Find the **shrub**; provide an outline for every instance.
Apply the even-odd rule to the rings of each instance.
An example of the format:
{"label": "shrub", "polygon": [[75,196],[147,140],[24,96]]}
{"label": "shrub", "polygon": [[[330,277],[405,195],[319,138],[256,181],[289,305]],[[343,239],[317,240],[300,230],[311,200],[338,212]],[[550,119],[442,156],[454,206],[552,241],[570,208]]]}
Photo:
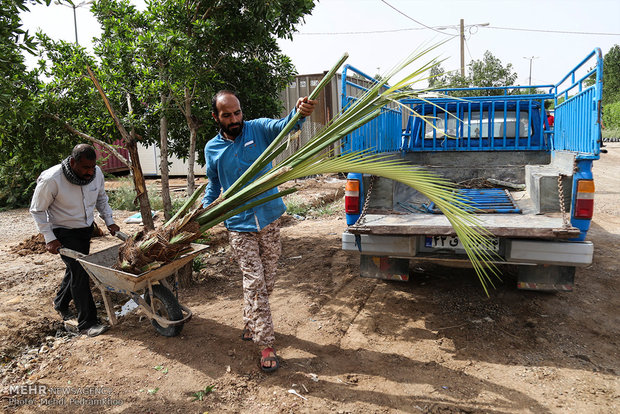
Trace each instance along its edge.
{"label": "shrub", "polygon": [[321,202],[317,205],[313,205],[309,203],[306,203],[301,199],[293,195],[286,198],[285,203],[287,207],[286,212],[290,215],[297,215],[305,217],[309,216],[318,217],[333,215],[339,211],[339,209],[335,202],[327,203]]}
{"label": "shrub", "polygon": [[[620,101],[605,105],[603,111],[603,123],[606,131],[620,130]],[[615,137],[619,137],[619,135],[615,135]]]}
{"label": "shrub", "polygon": [[[120,186],[112,190],[107,190],[109,201],[111,208],[117,210],[137,211],[140,209],[136,199],[136,193],[133,187],[133,184],[130,179],[123,178],[119,180],[123,184]],[[163,211],[163,203],[161,195],[157,192],[157,188],[152,185],[146,187],[149,195],[149,200],[152,210]],[[175,194],[171,194],[172,208],[171,214],[173,214],[181,208],[186,198],[184,195],[180,196]]]}

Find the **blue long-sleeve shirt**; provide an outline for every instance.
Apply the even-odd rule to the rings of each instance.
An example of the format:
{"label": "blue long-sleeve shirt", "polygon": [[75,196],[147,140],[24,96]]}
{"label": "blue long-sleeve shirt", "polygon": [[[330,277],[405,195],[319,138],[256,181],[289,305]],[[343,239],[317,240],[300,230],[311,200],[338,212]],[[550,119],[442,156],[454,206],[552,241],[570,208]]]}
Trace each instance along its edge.
{"label": "blue long-sleeve shirt", "polygon": [[[206,144],[205,149],[206,170],[208,182],[202,202],[205,207],[218,198],[222,190],[226,191],[252,164],[277,136],[295,114],[295,109],[285,117],[278,120],[265,118],[261,118],[244,122],[242,133],[233,140],[226,139],[220,133]],[[256,206],[226,220],[225,225],[230,230],[240,232],[257,232],[277,219],[286,211],[286,207],[280,197],[266,203]],[[279,190],[274,188],[248,202],[274,194]],[[269,170],[272,166],[266,166],[254,179]],[[295,126],[298,130],[303,122],[303,117]]]}

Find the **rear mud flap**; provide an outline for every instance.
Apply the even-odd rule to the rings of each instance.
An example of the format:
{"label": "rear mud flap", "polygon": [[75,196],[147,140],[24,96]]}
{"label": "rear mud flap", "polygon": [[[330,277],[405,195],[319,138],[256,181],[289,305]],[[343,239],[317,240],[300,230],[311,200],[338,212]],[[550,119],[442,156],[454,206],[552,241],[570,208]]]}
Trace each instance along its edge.
{"label": "rear mud flap", "polygon": [[384,256],[380,256],[360,255],[360,274],[362,277],[388,280],[409,281],[409,259],[392,258]]}
{"label": "rear mud flap", "polygon": [[553,292],[554,291],[573,291],[575,271],[575,267],[571,266],[543,265],[537,265],[533,266],[518,266],[518,277],[517,288],[524,290],[533,290]]}

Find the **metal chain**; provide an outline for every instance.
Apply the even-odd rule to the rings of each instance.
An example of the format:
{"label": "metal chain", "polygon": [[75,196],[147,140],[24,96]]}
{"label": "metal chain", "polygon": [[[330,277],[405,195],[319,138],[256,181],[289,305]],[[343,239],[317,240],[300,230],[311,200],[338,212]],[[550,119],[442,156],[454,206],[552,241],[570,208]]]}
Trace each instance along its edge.
{"label": "metal chain", "polygon": [[563,174],[559,174],[558,177],[558,190],[560,209],[562,216],[563,223],[563,227],[566,228],[570,227],[568,219],[566,212],[564,201],[564,192],[562,179],[567,176]]}
{"label": "metal chain", "polygon": [[[569,218],[565,208],[563,183],[562,179],[568,175],[562,174],[558,174],[558,193],[559,197],[560,209],[562,215],[563,225],[564,228],[569,228],[570,226],[569,222]],[[577,159],[573,159],[573,177],[578,171]]]}
{"label": "metal chain", "polygon": [[367,210],[369,204],[370,196],[372,192],[375,176],[371,174],[369,182],[368,190],[365,197],[365,201],[360,216],[354,225],[354,226],[361,225],[364,223],[364,218],[366,214]]}

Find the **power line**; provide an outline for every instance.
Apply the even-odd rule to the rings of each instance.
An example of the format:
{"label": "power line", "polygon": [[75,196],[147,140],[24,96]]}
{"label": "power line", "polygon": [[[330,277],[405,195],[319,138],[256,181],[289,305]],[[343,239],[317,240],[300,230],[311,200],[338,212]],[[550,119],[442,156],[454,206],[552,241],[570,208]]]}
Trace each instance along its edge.
{"label": "power line", "polygon": [[426,28],[434,31],[441,34],[455,37],[457,35],[448,35],[447,33],[437,30],[432,27],[426,25],[409,16],[403,12],[396,8],[390,4],[385,0],[381,0],[382,2],[400,14],[420,25]]}
{"label": "power line", "polygon": [[[340,32],[318,32],[296,33],[296,35],[305,35],[309,36],[322,35],[355,35],[368,34],[387,33],[409,31],[415,31],[429,29],[436,31],[439,31],[435,29],[438,28],[444,28],[448,26],[438,26],[435,28],[426,26],[423,28],[413,28],[391,29],[384,30],[362,31]],[[511,30],[514,31],[537,32],[550,33],[566,34],[589,35],[620,36],[620,33],[589,32],[566,31],[535,29],[515,28],[491,26],[486,26],[485,29]],[[455,37],[459,35],[449,35]]]}
{"label": "power line", "polygon": [[470,60],[473,60],[473,57],[470,51],[468,46],[468,42],[466,38],[465,41],[465,45],[468,53],[470,57]]}
{"label": "power line", "polygon": [[387,33],[409,31],[414,31],[425,30],[425,28],[404,28],[400,29],[388,29],[384,30],[362,31],[340,32],[314,32],[300,33],[296,33],[296,35],[349,35],[366,34]]}
{"label": "power line", "polygon": [[536,29],[513,28],[505,27],[491,26],[486,27],[489,29],[510,30],[513,31],[540,32],[547,33],[572,34],[587,35],[594,35],[615,36],[620,36],[620,33],[591,32],[569,31],[552,30]]}

